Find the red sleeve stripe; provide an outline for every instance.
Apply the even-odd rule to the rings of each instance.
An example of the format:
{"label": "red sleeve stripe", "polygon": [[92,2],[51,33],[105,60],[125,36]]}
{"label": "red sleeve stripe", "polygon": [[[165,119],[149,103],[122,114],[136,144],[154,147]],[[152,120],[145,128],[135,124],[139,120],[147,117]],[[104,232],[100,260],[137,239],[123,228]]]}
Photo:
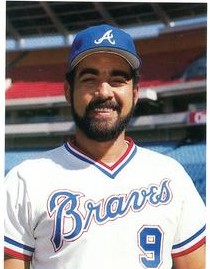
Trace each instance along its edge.
{"label": "red sleeve stripe", "polygon": [[192,252],[197,249],[204,244],[205,244],[206,240],[205,236],[203,239],[202,239],[194,245],[188,249],[185,250],[177,253],[172,254],[172,258],[175,258],[186,255]]}
{"label": "red sleeve stripe", "polygon": [[15,258],[20,259],[26,261],[31,261],[32,259],[32,257],[21,253],[17,252],[6,247],[4,249],[4,253]]}

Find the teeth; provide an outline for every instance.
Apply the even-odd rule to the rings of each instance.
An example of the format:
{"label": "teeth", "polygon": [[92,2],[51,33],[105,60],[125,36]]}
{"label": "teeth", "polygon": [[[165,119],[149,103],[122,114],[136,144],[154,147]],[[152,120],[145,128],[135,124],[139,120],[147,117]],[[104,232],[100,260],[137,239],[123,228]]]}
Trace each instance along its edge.
{"label": "teeth", "polygon": [[97,108],[96,107],[95,111],[100,112],[108,112],[112,111],[112,109],[100,108],[101,109]]}

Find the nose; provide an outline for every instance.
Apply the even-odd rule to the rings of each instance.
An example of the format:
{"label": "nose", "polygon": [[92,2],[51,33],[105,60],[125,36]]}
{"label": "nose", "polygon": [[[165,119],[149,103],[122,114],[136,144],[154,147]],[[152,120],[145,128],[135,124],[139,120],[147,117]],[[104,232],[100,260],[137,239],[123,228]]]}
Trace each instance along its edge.
{"label": "nose", "polygon": [[100,96],[104,98],[112,98],[113,96],[113,91],[111,86],[107,81],[104,81],[100,82],[98,86],[96,91],[96,95]]}

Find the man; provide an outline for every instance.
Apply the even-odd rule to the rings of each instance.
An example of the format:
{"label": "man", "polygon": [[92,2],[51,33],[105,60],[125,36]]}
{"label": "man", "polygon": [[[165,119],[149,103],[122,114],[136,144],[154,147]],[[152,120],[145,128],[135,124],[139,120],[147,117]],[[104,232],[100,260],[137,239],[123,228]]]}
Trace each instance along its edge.
{"label": "man", "polygon": [[45,153],[40,158],[25,161],[10,172],[5,181],[7,192],[7,214],[5,221],[5,250],[6,256],[5,269],[29,268],[30,262],[33,269],[76,269],[91,269],[96,268],[105,269],[151,268],[168,269],[173,267],[177,269],[205,269],[204,254],[205,230],[204,205],[191,180],[182,167],[173,159],[137,146],[131,138],[125,136],[125,129],[139,96],[139,70],[141,61],[137,54],[133,41],[129,35],[119,29],[109,25],[100,25],[85,29],[77,35],[72,46],[69,61],[69,69],[66,77],[65,88],[66,99],[70,103],[76,127],[75,137],[70,139],[60,147]]}

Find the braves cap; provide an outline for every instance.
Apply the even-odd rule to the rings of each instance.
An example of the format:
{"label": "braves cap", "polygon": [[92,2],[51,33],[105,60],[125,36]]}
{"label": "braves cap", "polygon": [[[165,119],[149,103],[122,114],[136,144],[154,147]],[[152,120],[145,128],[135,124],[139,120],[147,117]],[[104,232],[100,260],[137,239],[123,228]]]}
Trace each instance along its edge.
{"label": "braves cap", "polygon": [[69,69],[73,69],[78,63],[86,57],[90,55],[98,52],[102,52],[113,53],[118,55],[122,57],[130,64],[133,69],[137,69],[140,67],[141,61],[137,53],[133,40],[129,34],[120,29],[110,25],[102,24],[103,25],[93,26],[79,32],[76,36],[73,42],[70,53],[69,58]]}

